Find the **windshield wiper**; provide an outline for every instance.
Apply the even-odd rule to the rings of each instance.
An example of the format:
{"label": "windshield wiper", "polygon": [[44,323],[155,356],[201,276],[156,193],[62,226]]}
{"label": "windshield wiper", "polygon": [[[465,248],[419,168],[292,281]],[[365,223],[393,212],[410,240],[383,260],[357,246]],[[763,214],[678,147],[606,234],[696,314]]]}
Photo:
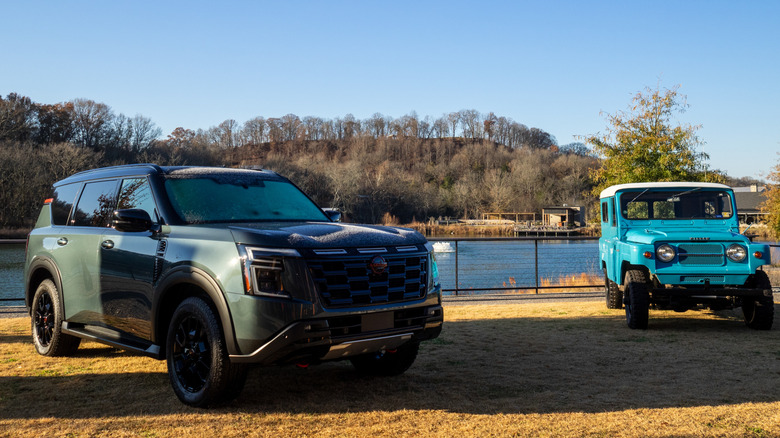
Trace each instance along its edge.
{"label": "windshield wiper", "polygon": [[671,199],[678,198],[683,195],[685,195],[691,193],[695,191],[701,190],[700,186],[677,194],[676,194],[669,198]]}
{"label": "windshield wiper", "polygon": [[630,201],[629,202],[629,203],[633,203],[635,201],[649,190],[649,188],[646,189],[640,193]]}

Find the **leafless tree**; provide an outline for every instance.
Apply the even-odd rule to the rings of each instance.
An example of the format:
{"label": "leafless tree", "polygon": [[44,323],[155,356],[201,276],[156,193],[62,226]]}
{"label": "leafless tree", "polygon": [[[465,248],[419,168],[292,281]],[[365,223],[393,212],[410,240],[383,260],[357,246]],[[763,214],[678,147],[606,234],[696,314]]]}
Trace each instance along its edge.
{"label": "leafless tree", "polygon": [[137,151],[147,148],[158,138],[162,135],[162,131],[151,119],[138,114],[129,120],[132,133],[131,142],[132,150]]}
{"label": "leafless tree", "polygon": [[76,143],[82,146],[96,150],[104,146],[103,142],[107,135],[110,124],[114,117],[110,107],[105,104],[96,102],[88,99],[74,99],[72,108],[73,114],[72,118],[74,130],[74,139]]}

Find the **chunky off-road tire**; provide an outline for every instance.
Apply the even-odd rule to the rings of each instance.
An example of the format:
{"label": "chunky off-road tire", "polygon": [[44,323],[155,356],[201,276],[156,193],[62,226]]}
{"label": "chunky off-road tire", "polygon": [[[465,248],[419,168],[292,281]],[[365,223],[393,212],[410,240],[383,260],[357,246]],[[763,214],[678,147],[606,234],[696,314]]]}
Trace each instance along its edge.
{"label": "chunky off-road tire", "polygon": [[415,342],[410,342],[393,351],[389,350],[387,351],[357,356],[351,359],[353,365],[359,373],[366,375],[383,376],[390,376],[399,375],[406,371],[414,362],[418,353],[419,343]]}
{"label": "chunky off-road tire", "polygon": [[[770,330],[773,324],[774,310],[774,306],[773,295],[754,298],[744,298],[742,306],[745,322],[748,327],[758,330]],[[756,271],[753,277],[752,287],[771,290],[771,283],[767,275],[764,271]]]}
{"label": "chunky off-road tire", "polygon": [[66,356],[72,354],[78,349],[80,338],[65,334],[61,332],[61,327],[64,316],[58,289],[52,280],[47,279],[40,283],[33,298],[31,310],[31,329],[33,341],[36,350],[39,354],[52,357],[57,356]]}
{"label": "chunky off-road tire", "polygon": [[649,311],[649,294],[647,286],[647,278],[644,272],[640,270],[630,270],[626,272],[624,284],[625,284],[624,300],[627,324],[630,329],[647,329],[648,325]]}
{"label": "chunky off-road tire", "polygon": [[178,398],[185,404],[196,407],[206,407],[227,402],[237,397],[243,389],[247,374],[247,368],[243,365],[230,362],[218,318],[208,304],[199,298],[192,297],[183,301],[175,310],[168,329],[166,349],[168,372],[173,389]]}
{"label": "chunky off-road tire", "polygon": [[621,309],[623,304],[623,294],[620,290],[617,284],[609,279],[607,275],[607,270],[604,268],[605,288],[606,302],[607,308],[612,309]]}

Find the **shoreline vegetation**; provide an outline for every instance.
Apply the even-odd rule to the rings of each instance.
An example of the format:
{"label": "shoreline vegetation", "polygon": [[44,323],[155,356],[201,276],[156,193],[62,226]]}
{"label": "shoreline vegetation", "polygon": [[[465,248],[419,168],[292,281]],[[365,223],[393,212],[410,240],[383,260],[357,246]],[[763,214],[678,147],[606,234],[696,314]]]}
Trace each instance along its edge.
{"label": "shoreline vegetation", "polygon": [[[589,222],[598,227],[598,202],[593,174],[604,165],[603,159],[584,143],[561,144],[549,133],[496,114],[464,109],[436,117],[420,116],[415,112],[396,118],[377,113],[362,120],[349,114],[331,119],[309,116],[256,117],[243,123],[230,119],[207,129],[176,128],[164,138],[152,120],[139,114],[131,118],[114,112],[108,105],[87,99],[51,104],[36,103],[26,96],[12,93],[0,98],[0,121],[0,170],[4,183],[0,196],[0,238],[21,238],[33,226],[43,200],[51,196],[51,184],[75,173],[92,168],[137,163],[258,168],[273,170],[293,181],[320,206],[338,208],[348,222],[375,224],[407,224],[429,235],[476,236],[514,236],[513,225],[481,226],[477,218],[492,214],[534,217],[530,231],[519,235],[555,235],[556,228],[535,230],[538,215],[546,208],[572,208],[587,213],[576,222]],[[432,218],[475,218],[472,225],[434,226]],[[730,186],[743,186],[761,181],[720,175]],[[598,231],[585,228],[586,235],[598,235]],[[571,233],[563,227],[559,236]],[[647,180],[659,179],[650,174]]]}

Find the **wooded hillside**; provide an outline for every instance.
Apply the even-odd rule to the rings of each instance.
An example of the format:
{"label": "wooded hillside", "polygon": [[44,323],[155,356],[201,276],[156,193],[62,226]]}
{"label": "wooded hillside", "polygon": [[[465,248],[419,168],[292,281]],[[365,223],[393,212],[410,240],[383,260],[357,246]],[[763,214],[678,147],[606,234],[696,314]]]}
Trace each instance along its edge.
{"label": "wooded hillside", "polygon": [[600,163],[582,143],[559,146],[551,134],[493,114],[467,110],[450,113],[435,119],[412,113],[396,119],[378,114],[361,121],[350,115],[334,119],[288,115],[277,118],[256,117],[242,124],[230,119],[206,130],[178,128],[161,140],[161,130],[147,117],[116,114],[107,105],[84,99],[54,104],[41,104],[16,94],[10,94],[0,102],[0,224],[4,228],[31,227],[52,182],[87,168],[141,162],[176,165],[255,166],[276,170],[296,183],[322,206],[340,208],[351,221],[375,223],[391,220],[401,223],[441,216],[476,217],[483,212],[539,212],[542,206],[591,204],[589,172]]}

